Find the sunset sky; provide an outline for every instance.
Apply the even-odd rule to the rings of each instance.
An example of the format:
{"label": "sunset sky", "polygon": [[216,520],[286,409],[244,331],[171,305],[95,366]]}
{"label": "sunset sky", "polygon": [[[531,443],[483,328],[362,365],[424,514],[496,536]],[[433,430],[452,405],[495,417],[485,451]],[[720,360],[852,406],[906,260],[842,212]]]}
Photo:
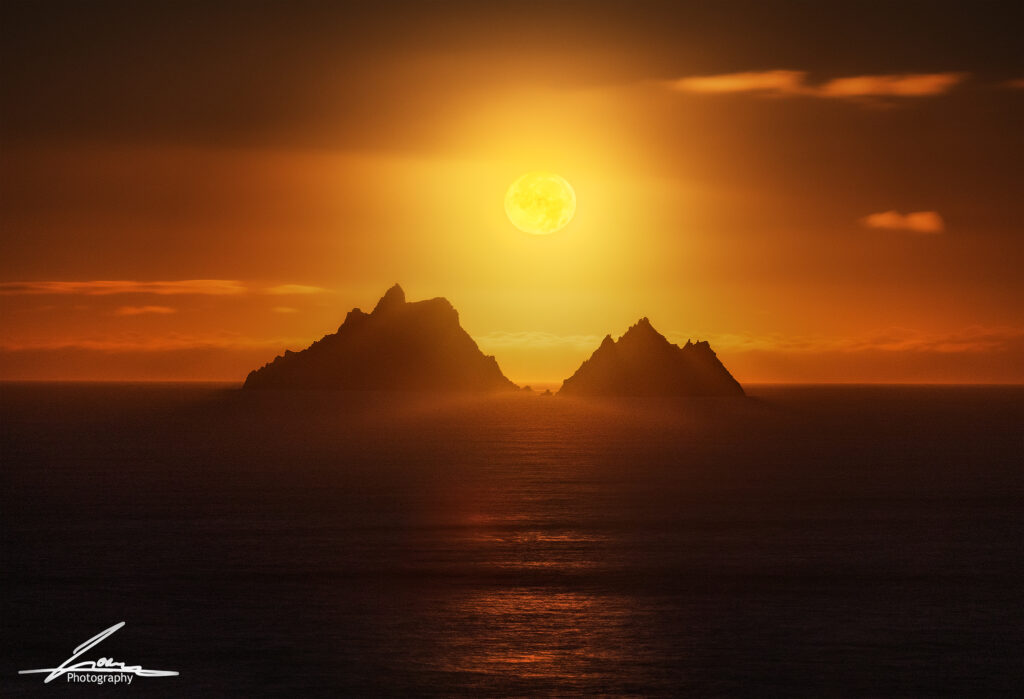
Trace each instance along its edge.
{"label": "sunset sky", "polygon": [[[674,342],[706,338],[739,382],[1024,382],[1024,196],[1024,70],[1017,3],[736,3],[549,2],[375,3],[348,9],[340,3],[2,3],[0,213],[0,379],[243,379],[249,370],[336,329],[351,307],[369,308],[396,281],[412,300],[445,295],[459,311],[463,326],[515,382],[556,383],[571,374],[608,333],[617,337],[643,315]],[[502,204],[509,183],[533,169],[559,173],[576,189],[576,218],[559,233],[534,237],[511,226]]]}

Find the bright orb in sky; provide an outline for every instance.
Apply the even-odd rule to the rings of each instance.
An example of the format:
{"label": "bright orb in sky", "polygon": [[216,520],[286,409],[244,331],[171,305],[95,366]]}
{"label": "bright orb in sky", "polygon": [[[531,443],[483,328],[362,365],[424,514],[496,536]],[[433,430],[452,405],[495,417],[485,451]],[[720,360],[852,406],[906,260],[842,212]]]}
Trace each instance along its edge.
{"label": "bright orb in sky", "polygon": [[505,197],[505,210],[510,220],[516,227],[525,232],[538,235],[554,233],[564,228],[573,218],[576,208],[576,197],[572,186],[563,178],[557,174],[545,172],[532,172],[520,176],[509,188]]}

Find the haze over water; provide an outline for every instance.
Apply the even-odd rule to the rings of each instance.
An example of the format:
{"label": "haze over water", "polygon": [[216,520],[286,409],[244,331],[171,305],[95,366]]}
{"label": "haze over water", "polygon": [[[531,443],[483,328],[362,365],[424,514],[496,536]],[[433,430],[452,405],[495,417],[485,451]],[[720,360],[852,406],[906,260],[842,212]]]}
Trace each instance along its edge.
{"label": "haze over water", "polygon": [[170,696],[396,694],[472,695],[529,694],[872,696],[1011,694],[1020,684],[1024,638],[1016,617],[1022,580],[1021,387],[749,387],[752,398],[604,403],[521,395],[431,403],[375,394],[249,393],[211,385],[5,385],[3,389],[3,644],[3,696],[43,690],[39,676],[19,677],[15,671],[62,661],[76,645],[122,619],[128,625],[102,645],[103,655],[180,672],[179,678],[137,679],[148,693]]}

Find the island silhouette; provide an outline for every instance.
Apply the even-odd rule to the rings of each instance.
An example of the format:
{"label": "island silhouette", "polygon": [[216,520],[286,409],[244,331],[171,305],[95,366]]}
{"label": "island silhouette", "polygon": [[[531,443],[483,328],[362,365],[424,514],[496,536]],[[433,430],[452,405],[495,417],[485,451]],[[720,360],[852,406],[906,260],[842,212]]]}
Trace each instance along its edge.
{"label": "island silhouette", "polygon": [[[337,330],[298,352],[288,350],[263,367],[251,371],[243,384],[244,389],[317,389],[479,393],[521,390],[503,374],[494,356],[485,355],[460,324],[457,310],[443,297],[407,303],[403,289],[395,283],[368,314],[355,307]],[[642,318],[616,342],[610,335],[562,386],[559,396],[743,396],[744,391],[719,360],[707,342],[688,343],[683,348],[671,343],[654,329],[647,318]]]}
{"label": "island silhouette", "polygon": [[643,317],[616,341],[608,334],[597,349],[561,387],[558,395],[581,396],[742,396],[745,392],[717,357],[708,342],[688,342],[682,347],[670,342],[652,326],[648,318]]}
{"label": "island silhouette", "polygon": [[517,386],[504,376],[494,357],[483,354],[473,339],[460,325],[458,313],[447,299],[439,298],[407,303],[403,289],[397,283],[384,294],[369,315],[358,308],[351,310],[337,331],[322,338],[300,352],[288,351],[247,376],[243,389],[316,389],[395,390],[435,392],[488,392],[517,390]]}

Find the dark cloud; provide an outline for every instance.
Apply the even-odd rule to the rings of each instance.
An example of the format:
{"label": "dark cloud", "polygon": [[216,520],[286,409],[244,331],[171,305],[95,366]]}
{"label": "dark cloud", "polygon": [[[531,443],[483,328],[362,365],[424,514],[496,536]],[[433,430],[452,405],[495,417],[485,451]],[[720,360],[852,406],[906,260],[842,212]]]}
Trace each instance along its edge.
{"label": "dark cloud", "polygon": [[413,147],[426,141],[458,95],[486,88],[496,81],[562,86],[606,84],[686,75],[768,70],[783,65],[808,69],[815,81],[821,76],[965,71],[1003,80],[1017,77],[1017,23],[1011,3],[987,3],[982,10],[965,3],[873,2],[826,3],[780,2],[672,3],[668,2],[362,3],[288,2],[203,3],[193,2],[9,2],[0,8],[0,77],[4,106],[0,136],[5,142],[48,139]]}

